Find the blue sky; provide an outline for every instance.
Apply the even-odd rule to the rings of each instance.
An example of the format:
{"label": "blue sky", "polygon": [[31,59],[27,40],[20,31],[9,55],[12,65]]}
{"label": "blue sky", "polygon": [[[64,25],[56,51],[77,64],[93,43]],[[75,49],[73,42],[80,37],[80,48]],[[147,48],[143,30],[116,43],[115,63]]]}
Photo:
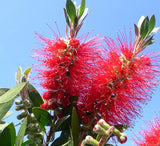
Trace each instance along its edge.
{"label": "blue sky", "polygon": [[[31,56],[32,54],[31,50],[40,46],[35,42],[39,42],[35,37],[35,31],[47,37],[51,37],[52,33],[50,29],[46,26],[47,22],[54,30],[57,30],[54,22],[56,21],[58,25],[60,31],[62,35],[65,35],[65,21],[63,13],[63,9],[65,6],[65,0],[13,0],[15,1],[7,0],[3,1],[1,0],[0,5],[0,65],[1,69],[0,74],[0,87],[13,87],[15,84],[15,73],[19,65],[24,69],[30,67],[36,62]],[[117,31],[121,30],[124,31],[124,25],[128,33],[130,27],[134,35],[133,24],[138,22],[141,15],[150,16],[154,13],[156,17],[156,26],[160,26],[160,8],[159,10],[160,1],[158,0],[146,1],[148,0],[134,0],[130,1],[126,0],[86,0],[86,4],[89,9],[93,9],[91,13],[88,16],[84,23],[80,33],[89,32],[93,30],[93,35],[98,33],[102,36],[106,35],[115,38]],[[128,138],[132,137],[135,132],[139,128],[144,126],[144,120],[152,119],[155,114],[160,110],[159,107],[160,86],[158,86],[153,95],[152,100],[143,108],[142,119],[136,119],[136,123],[135,127],[127,132]],[[160,47],[160,31],[155,37],[155,43],[147,49],[153,48],[155,51],[159,51]],[[124,146],[131,146],[131,141],[129,140]],[[8,120],[13,121],[15,117],[13,117]],[[81,0],[77,0],[78,5]]]}

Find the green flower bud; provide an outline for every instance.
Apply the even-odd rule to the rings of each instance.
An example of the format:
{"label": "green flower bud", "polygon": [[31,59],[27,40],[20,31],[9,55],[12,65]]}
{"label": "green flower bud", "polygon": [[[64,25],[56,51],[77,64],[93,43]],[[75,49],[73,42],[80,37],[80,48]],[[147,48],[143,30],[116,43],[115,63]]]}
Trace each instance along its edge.
{"label": "green flower bud", "polygon": [[15,110],[18,111],[26,108],[22,105],[21,106],[17,106],[16,105]]}
{"label": "green flower bud", "polygon": [[22,103],[22,101],[20,100],[15,100],[15,104],[17,105],[21,105]]}
{"label": "green flower bud", "polygon": [[26,110],[21,110],[21,115],[20,113],[17,117],[18,120],[20,120],[28,115],[27,114],[25,111]]}
{"label": "green flower bud", "polygon": [[94,132],[98,134],[103,135],[107,134],[106,130],[103,128],[98,124],[96,124],[93,129]]}
{"label": "green flower bud", "polygon": [[94,138],[90,136],[86,136],[85,141],[86,144],[90,144],[94,146],[98,146],[98,141],[94,139]]}
{"label": "green flower bud", "polygon": [[26,99],[22,102],[26,108],[30,108],[31,107],[31,103],[30,102],[28,99]]}

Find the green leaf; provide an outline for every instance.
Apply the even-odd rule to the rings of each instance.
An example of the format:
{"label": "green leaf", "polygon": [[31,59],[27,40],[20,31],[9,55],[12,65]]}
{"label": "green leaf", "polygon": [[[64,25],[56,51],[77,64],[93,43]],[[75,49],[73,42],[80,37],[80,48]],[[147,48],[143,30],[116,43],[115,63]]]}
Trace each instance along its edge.
{"label": "green leaf", "polygon": [[4,117],[1,119],[3,120],[9,117],[13,112],[9,111],[8,111]]}
{"label": "green leaf", "polygon": [[85,9],[85,0],[81,0],[81,4],[79,13],[79,17],[81,17],[82,16]]}
{"label": "green leaf", "polygon": [[142,35],[142,41],[148,32],[149,30],[149,20],[148,16],[146,17],[145,17],[144,21],[142,23],[140,30],[140,35]]}
{"label": "green leaf", "polygon": [[151,37],[146,41],[144,43],[142,46],[144,48],[149,45],[150,45],[154,43],[153,38],[153,36]]}
{"label": "green leaf", "polygon": [[88,13],[88,8],[84,8],[86,9],[84,10],[83,14],[78,21],[78,26],[80,26],[80,28],[82,24],[86,17],[87,17]]}
{"label": "green leaf", "polygon": [[76,16],[74,20],[74,29],[76,29],[78,24],[78,17]]}
{"label": "green leaf", "polygon": [[16,73],[16,82],[19,83],[21,82],[22,69],[20,66],[19,66]]}
{"label": "green leaf", "polygon": [[0,131],[9,125],[8,123],[3,123],[5,124],[0,124]]}
{"label": "green leaf", "polygon": [[35,107],[33,109],[32,107],[32,112],[33,112],[38,122],[45,126],[50,126],[52,123],[52,118],[50,114],[48,113],[49,112],[41,108]]}
{"label": "green leaf", "polygon": [[70,141],[71,143],[70,130],[63,130],[60,136],[61,137],[59,137],[50,145],[53,146],[63,146],[61,145],[66,146],[71,146],[71,145]]}
{"label": "green leaf", "polygon": [[72,22],[74,22],[74,21],[76,14],[76,10],[75,6],[71,0],[67,0],[66,5],[67,12]]}
{"label": "green leaf", "polygon": [[24,87],[26,83],[21,83],[17,85],[11,89],[1,96],[0,100],[0,104],[3,103],[5,103],[9,101],[14,99],[17,95],[18,93],[19,95],[19,93]]}
{"label": "green leaf", "polygon": [[15,146],[21,146],[22,142],[23,144],[23,139],[25,134],[27,123],[27,116],[23,121],[19,130],[17,137],[16,136]]}
{"label": "green leaf", "polygon": [[32,84],[28,83],[27,89],[28,93],[28,95],[33,105],[33,107],[40,107],[40,106],[43,102],[43,101],[40,95],[36,89]]}
{"label": "green leaf", "polygon": [[119,125],[115,125],[113,126],[121,132],[124,132],[129,126],[128,125],[120,124]]}
{"label": "green leaf", "polygon": [[0,122],[1,120],[6,114],[12,105],[14,100],[14,99],[20,91],[24,88],[25,84],[26,83],[21,83],[17,85],[8,91],[0,97]]}
{"label": "green leaf", "polygon": [[0,88],[0,96],[7,92],[9,89],[10,88]]}
{"label": "green leaf", "polygon": [[65,8],[64,9],[65,18],[67,25],[68,23],[69,28],[70,26],[70,20],[69,20],[67,12]]}
{"label": "green leaf", "polygon": [[150,33],[153,29],[155,26],[155,15],[153,14],[150,19],[149,22],[149,29],[148,33]]}
{"label": "green leaf", "polygon": [[9,110],[13,103],[14,99],[12,100],[11,100],[5,103],[0,103],[0,122],[2,119],[6,114]]}
{"label": "green leaf", "polygon": [[32,141],[33,140],[28,140],[24,142],[23,142],[21,146],[26,146],[26,145],[31,143]]}
{"label": "green leaf", "polygon": [[134,24],[135,34],[137,37],[139,35],[139,31],[137,26],[138,25]]}
{"label": "green leaf", "polygon": [[15,129],[13,123],[11,123],[6,127],[5,128],[1,134],[0,132],[0,145],[3,146],[14,146],[16,135]]}
{"label": "green leaf", "polygon": [[24,72],[25,75],[28,76],[32,68],[27,68]]}
{"label": "green leaf", "polygon": [[78,145],[78,141],[80,130],[80,125],[79,120],[76,109],[73,107],[71,121],[71,129],[73,140],[74,146],[77,146]]}
{"label": "green leaf", "polygon": [[[71,126],[71,118],[70,117],[68,118],[67,119],[65,118],[62,122],[55,124],[58,126],[54,128],[57,129],[54,131],[61,131],[69,129]],[[61,119],[60,118],[60,120],[61,120]]]}

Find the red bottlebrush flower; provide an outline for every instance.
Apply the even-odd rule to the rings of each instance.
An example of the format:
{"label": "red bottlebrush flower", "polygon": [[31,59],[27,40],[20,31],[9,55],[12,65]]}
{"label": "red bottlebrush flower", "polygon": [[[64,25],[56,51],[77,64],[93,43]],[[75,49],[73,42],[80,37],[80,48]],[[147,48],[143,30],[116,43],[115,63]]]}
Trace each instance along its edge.
{"label": "red bottlebrush flower", "polygon": [[73,48],[77,48],[80,44],[80,41],[74,38],[71,38],[70,43],[69,41],[69,45],[73,47]]}
{"label": "red bottlebrush flower", "polygon": [[47,110],[48,108],[49,110],[49,106],[48,103],[44,103],[40,105],[40,107]]}
{"label": "red bottlebrush flower", "polygon": [[151,123],[147,123],[147,126],[146,124],[145,129],[141,129],[138,133],[140,134],[140,137],[137,137],[137,134],[134,139],[135,140],[133,140],[136,145],[139,146],[159,146],[160,144],[160,118],[156,117],[157,118],[153,118],[155,119],[149,122]]}
{"label": "red bottlebrush flower", "polygon": [[84,111],[83,114],[90,113],[97,113],[97,118],[102,118],[108,123],[112,125],[122,123],[128,125],[132,125],[133,119],[140,115],[142,105],[147,103],[148,100],[150,100],[152,92],[157,83],[159,72],[156,67],[160,67],[158,64],[159,57],[148,54],[134,54],[134,48],[131,43],[127,43],[126,39],[123,35],[123,39],[122,41],[119,36],[118,39],[119,43],[116,43],[111,39],[106,38],[105,41],[108,48],[105,59],[101,62],[100,66],[99,73],[93,82],[92,86],[87,97],[86,96],[79,101],[78,107],[79,111]]}
{"label": "red bottlebrush flower", "polygon": [[54,110],[57,109],[58,105],[56,102],[54,102],[50,105],[50,109]]}
{"label": "red bottlebrush flower", "polygon": [[[90,86],[91,82],[90,80],[94,77],[97,71],[98,66],[97,62],[102,59],[101,54],[101,52],[99,48],[101,45],[102,38],[95,37],[87,41],[86,42],[87,35],[82,38],[59,38],[57,35],[55,40],[53,39],[49,39],[42,37],[44,36],[39,35],[40,39],[44,41],[46,43],[45,44],[42,49],[37,49],[36,52],[38,54],[39,58],[38,60],[42,63],[38,65],[37,71],[38,69],[39,78],[41,81],[40,85],[44,88],[54,92],[54,95],[53,100],[55,100],[58,104],[63,106],[65,107],[69,105],[69,98],[73,97],[74,96],[78,96],[80,97],[85,95],[83,94],[87,92],[87,91]],[[50,97],[48,97],[43,98],[46,99]],[[51,100],[50,102],[49,100],[49,106],[50,104]],[[85,40],[84,42],[82,41]]]}
{"label": "red bottlebrush flower", "polygon": [[43,99],[47,101],[48,100],[52,99],[54,97],[54,93],[51,91],[46,91],[45,93],[44,91],[42,98],[43,96]]}

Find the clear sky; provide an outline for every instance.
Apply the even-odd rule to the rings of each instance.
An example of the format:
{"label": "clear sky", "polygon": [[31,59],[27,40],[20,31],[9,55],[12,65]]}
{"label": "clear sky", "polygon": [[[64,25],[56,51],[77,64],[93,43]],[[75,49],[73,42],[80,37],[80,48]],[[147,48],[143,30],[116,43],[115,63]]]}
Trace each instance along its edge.
{"label": "clear sky", "polygon": [[[32,53],[31,50],[40,46],[35,42],[39,42],[35,37],[35,31],[47,37],[51,37],[52,33],[50,29],[46,26],[47,22],[55,31],[56,29],[54,21],[57,22],[59,29],[62,35],[65,35],[65,21],[63,11],[64,6],[65,8],[65,0],[4,0],[0,0],[0,69],[0,87],[12,87],[16,84],[14,79],[16,71],[19,65],[24,69],[32,66],[36,61],[31,57]],[[121,30],[124,31],[124,25],[128,33],[130,27],[134,35],[133,24],[138,22],[140,16],[144,15],[149,17],[154,13],[156,17],[156,26],[160,26],[160,0],[154,0],[151,1],[147,0],[86,0],[86,4],[88,8],[93,10],[88,16],[84,23],[80,33],[89,32],[93,30],[93,35],[98,33],[102,36],[106,35],[115,38],[117,31]],[[127,132],[128,138],[130,138],[134,135],[131,133],[136,133],[137,129],[144,126],[143,120],[148,120],[158,113],[160,105],[160,86],[158,86],[153,95],[152,100],[143,108],[142,119],[136,119],[136,123],[135,127]],[[147,49],[153,48],[156,52],[160,50],[160,31],[155,37],[155,43]],[[132,145],[129,139],[128,142],[123,146],[128,146]],[[10,118],[11,121],[15,120],[14,117]],[[81,0],[77,0],[78,5]]]}

